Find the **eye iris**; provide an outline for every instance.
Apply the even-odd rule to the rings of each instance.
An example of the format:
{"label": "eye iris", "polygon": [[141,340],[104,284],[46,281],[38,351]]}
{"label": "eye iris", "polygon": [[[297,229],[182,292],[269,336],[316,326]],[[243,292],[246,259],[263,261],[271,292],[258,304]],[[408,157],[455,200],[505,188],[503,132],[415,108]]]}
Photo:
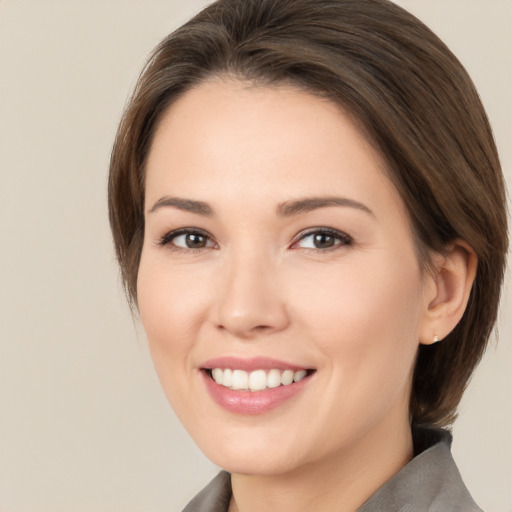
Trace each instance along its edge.
{"label": "eye iris", "polygon": [[186,246],[189,248],[201,248],[206,246],[207,241],[206,236],[199,234],[190,233],[186,235]]}
{"label": "eye iris", "polygon": [[334,246],[335,244],[335,237],[331,235],[324,233],[316,233],[313,238],[314,246],[319,249],[324,248],[329,248]]}

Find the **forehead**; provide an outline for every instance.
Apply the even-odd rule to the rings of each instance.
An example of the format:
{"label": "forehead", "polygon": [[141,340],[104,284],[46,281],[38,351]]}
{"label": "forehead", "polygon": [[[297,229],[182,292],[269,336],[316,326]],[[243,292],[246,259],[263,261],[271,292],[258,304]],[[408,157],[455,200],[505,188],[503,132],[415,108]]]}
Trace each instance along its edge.
{"label": "forehead", "polygon": [[215,79],[202,84],[184,94],[165,113],[158,126],[147,161],[146,189],[148,201],[157,200],[159,194],[182,194],[200,199],[208,199],[220,192],[240,198],[282,194],[282,201],[291,198],[285,196],[323,195],[335,192],[379,203],[385,191],[396,202],[399,198],[387,175],[385,163],[379,153],[348,114],[332,102],[289,85],[269,86],[257,86],[230,80]]}

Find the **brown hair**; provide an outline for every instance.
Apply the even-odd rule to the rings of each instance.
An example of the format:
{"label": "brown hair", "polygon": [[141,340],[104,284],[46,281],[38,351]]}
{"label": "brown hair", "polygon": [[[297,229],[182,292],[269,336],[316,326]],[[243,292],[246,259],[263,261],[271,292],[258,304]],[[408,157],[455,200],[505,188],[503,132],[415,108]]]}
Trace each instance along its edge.
{"label": "brown hair", "polygon": [[415,369],[410,408],[413,421],[447,426],[454,420],[456,408],[472,372],[484,352],[496,319],[507,248],[506,206],[503,179],[491,129],[476,90],[462,65],[438,37],[416,18],[387,0],[218,0],[166,38],[155,50],[141,75],[119,127],[111,159],[109,185],[109,214],[117,255],[128,296],[135,305],[137,298],[136,282],[144,232],[144,165],[157,124],[163,113],[178,96],[210,77],[228,75],[267,85],[289,83],[332,100],[358,119],[370,139],[377,145],[388,164],[389,174],[408,208],[421,262],[428,265],[428,250],[441,252],[457,238],[465,240],[478,255],[477,273],[465,315],[443,342],[430,346],[420,346]]}

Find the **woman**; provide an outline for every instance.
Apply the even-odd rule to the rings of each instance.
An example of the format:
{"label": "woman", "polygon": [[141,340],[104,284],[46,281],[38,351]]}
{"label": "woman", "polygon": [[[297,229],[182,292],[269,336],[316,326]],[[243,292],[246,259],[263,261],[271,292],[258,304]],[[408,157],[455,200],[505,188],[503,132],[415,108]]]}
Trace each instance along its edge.
{"label": "woman", "polygon": [[144,70],[120,125],[111,160],[109,196],[110,218],[119,261],[129,297],[139,310],[159,378],[172,406],[197,444],[211,460],[225,470],[185,510],[189,511],[281,510],[479,510],[466,489],[449,452],[449,428],[470,375],[480,359],[495,322],[507,245],[505,199],[502,177],[490,127],[472,82],[446,46],[419,21],[387,0],[219,0],[161,42]]}

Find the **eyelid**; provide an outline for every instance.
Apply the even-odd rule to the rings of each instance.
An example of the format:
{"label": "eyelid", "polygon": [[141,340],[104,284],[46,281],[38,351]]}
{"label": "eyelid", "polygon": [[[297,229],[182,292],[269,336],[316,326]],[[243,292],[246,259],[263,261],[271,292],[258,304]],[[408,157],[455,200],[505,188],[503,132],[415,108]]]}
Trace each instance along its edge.
{"label": "eyelid", "polygon": [[313,227],[315,228],[310,228],[299,233],[294,239],[290,247],[293,250],[297,244],[309,236],[317,234],[324,234],[332,236],[341,241],[332,247],[324,249],[316,248],[304,248],[316,251],[327,252],[330,250],[335,250],[346,245],[351,245],[353,242],[353,238],[345,232],[333,228],[323,227]]}
{"label": "eyelid", "polygon": [[[167,232],[156,241],[157,245],[162,246],[170,246],[171,250],[182,251],[192,251],[196,252],[202,249],[209,249],[217,245],[212,235],[206,231],[198,228],[187,227],[173,230]],[[323,252],[327,252],[353,243],[353,238],[348,234],[337,229],[319,226],[307,229],[301,232],[295,237],[290,246],[291,249],[295,249],[298,243],[308,237],[317,234],[322,234],[332,236],[340,242],[329,248],[319,249],[321,248],[303,248]],[[204,247],[196,248],[189,248],[173,245],[172,241],[180,236],[189,234],[195,234],[206,237],[208,240],[207,244],[212,243]]]}
{"label": "eyelid", "polygon": [[[165,247],[167,246],[173,250],[178,251],[194,251],[196,252],[202,249],[209,249],[216,245],[213,237],[206,231],[198,228],[187,227],[173,230],[167,232],[156,241],[157,245]],[[187,248],[178,246],[172,244],[172,241],[180,236],[189,234],[194,234],[203,236],[207,238],[209,242],[212,242],[212,245],[200,248]]]}

